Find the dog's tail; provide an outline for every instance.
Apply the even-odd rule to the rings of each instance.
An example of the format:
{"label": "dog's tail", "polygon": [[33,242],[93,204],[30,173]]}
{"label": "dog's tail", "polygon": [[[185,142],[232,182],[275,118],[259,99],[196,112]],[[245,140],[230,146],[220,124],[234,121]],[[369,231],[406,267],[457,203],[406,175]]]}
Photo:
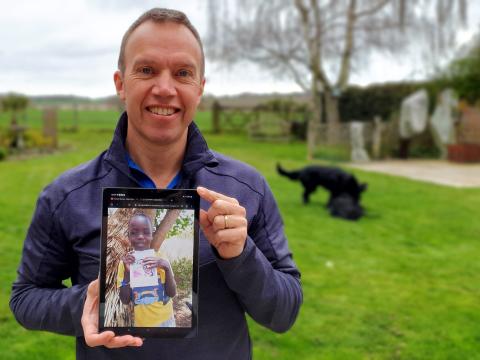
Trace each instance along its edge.
{"label": "dog's tail", "polygon": [[276,166],[277,170],[277,171],[280,175],[285,176],[291,179],[292,180],[297,180],[299,179],[300,171],[287,171],[281,167],[281,166],[278,162]]}

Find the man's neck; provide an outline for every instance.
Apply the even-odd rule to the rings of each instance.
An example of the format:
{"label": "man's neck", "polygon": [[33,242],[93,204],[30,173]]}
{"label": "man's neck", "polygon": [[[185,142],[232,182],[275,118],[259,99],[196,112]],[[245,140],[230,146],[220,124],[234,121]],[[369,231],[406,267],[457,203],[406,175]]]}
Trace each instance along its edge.
{"label": "man's neck", "polygon": [[[181,168],[185,152],[186,147],[187,131],[182,140],[173,144],[165,145],[160,145],[142,141],[133,141],[127,134],[126,144],[126,148],[130,156],[133,160],[153,181],[157,188],[166,188],[173,178],[177,175]],[[134,146],[129,145],[134,143]]]}

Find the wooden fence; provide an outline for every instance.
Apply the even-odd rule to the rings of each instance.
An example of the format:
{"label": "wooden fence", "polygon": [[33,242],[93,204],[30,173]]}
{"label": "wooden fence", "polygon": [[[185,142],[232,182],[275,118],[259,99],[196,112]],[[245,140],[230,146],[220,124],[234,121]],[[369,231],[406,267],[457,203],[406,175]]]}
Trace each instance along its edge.
{"label": "wooden fence", "polygon": [[252,140],[289,141],[295,138],[299,138],[304,139],[305,126],[308,119],[308,113],[299,111],[282,111],[267,109],[260,107],[246,107],[224,106],[215,101],[212,107],[212,129],[214,133],[229,132],[246,132]]}

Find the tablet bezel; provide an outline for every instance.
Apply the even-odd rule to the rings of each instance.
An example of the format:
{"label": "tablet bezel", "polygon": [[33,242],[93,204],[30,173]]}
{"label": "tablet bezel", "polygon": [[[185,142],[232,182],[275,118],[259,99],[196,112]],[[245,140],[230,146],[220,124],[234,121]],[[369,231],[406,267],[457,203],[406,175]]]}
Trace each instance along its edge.
{"label": "tablet bezel", "polygon": [[[198,193],[193,189],[155,189],[135,188],[110,187],[103,188],[102,201],[102,219],[100,253],[99,320],[98,318],[99,332],[108,330],[112,331],[117,335],[123,335],[128,334],[141,337],[190,338],[197,335],[198,323],[198,259],[199,237],[199,219],[200,199]],[[194,216],[193,233],[194,237],[193,242],[192,296],[192,312],[191,327],[116,327],[104,326],[105,308],[106,284],[107,247],[108,223],[108,209],[116,207],[121,208],[138,207],[159,209],[166,208],[180,208],[175,205],[189,205],[193,204]],[[112,196],[118,197],[119,201],[123,200],[122,197],[127,201],[133,201],[137,206],[108,206],[111,202]],[[153,206],[154,199],[164,206]]]}

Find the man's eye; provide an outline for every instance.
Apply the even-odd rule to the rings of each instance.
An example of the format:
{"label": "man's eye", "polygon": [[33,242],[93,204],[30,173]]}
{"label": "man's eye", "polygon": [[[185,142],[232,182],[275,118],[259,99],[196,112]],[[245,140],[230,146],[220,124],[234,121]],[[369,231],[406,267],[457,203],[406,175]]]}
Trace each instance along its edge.
{"label": "man's eye", "polygon": [[190,72],[187,70],[179,70],[177,73],[178,76],[182,77],[186,77],[190,75]]}
{"label": "man's eye", "polygon": [[150,67],[143,67],[139,69],[142,74],[149,75],[153,74],[153,69]]}

